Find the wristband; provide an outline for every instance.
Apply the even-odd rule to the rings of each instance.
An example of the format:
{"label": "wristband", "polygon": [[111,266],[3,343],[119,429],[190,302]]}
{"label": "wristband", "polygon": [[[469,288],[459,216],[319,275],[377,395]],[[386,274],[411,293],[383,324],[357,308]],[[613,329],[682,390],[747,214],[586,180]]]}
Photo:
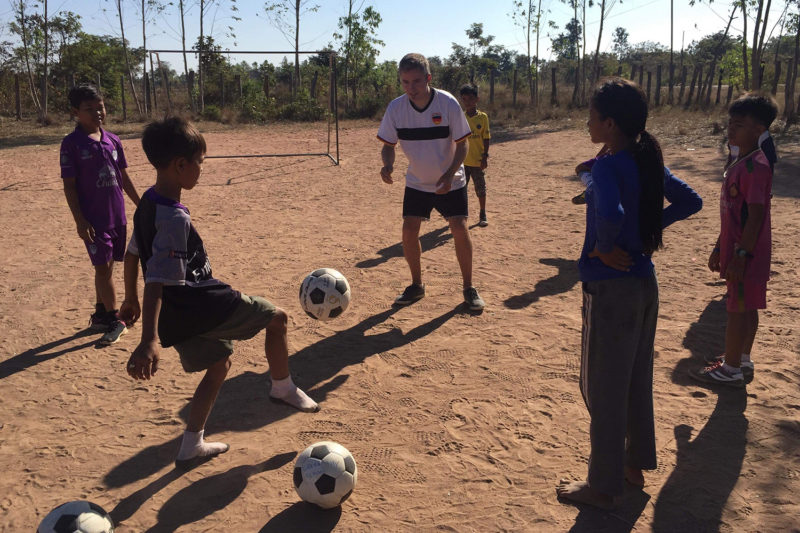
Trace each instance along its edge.
{"label": "wristband", "polygon": [[736,256],[744,258],[750,258],[755,257],[750,253],[746,250],[742,248],[737,248],[735,252]]}

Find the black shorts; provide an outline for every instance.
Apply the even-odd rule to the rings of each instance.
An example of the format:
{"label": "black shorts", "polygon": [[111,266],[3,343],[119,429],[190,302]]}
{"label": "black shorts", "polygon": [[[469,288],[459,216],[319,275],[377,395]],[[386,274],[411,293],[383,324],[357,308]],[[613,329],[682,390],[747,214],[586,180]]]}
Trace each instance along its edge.
{"label": "black shorts", "polygon": [[428,220],[434,207],[445,219],[453,217],[468,217],[468,198],[466,185],[456,190],[452,190],[445,194],[440,194],[422,191],[408,187],[405,188],[403,204],[403,217],[418,217]]}

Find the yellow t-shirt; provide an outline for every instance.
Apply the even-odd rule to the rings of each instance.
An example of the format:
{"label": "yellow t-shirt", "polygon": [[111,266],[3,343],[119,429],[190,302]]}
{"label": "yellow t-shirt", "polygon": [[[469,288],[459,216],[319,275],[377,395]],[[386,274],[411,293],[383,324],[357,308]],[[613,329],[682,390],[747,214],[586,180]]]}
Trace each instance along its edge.
{"label": "yellow t-shirt", "polygon": [[468,122],[472,133],[469,137],[469,147],[467,155],[464,161],[464,165],[479,167],[481,162],[483,151],[484,153],[484,139],[491,139],[488,115],[482,111],[478,110],[474,116],[470,116],[465,113]]}

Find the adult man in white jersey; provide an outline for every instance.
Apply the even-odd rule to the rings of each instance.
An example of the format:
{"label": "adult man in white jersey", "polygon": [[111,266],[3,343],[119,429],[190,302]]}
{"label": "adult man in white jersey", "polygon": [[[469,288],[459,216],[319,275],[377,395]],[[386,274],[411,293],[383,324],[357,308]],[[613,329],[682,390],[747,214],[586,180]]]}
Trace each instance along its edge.
{"label": "adult man in white jersey", "polygon": [[466,220],[468,215],[468,202],[463,164],[467,151],[467,140],[471,133],[470,127],[455,97],[444,91],[430,87],[431,75],[427,59],[419,54],[411,53],[403,57],[399,64],[398,75],[405,94],[391,101],[380,124],[378,137],[384,144],[381,153],[383,165],[380,174],[384,183],[391,184],[398,141],[409,161],[403,205],[403,221],[402,238],[404,255],[410,270],[412,282],[395,301],[396,305],[408,305],[424,297],[425,289],[421,274],[421,245],[419,239],[421,222],[428,219],[434,207],[448,222],[453,237],[458,261],[462,276],[464,301],[471,311],[481,311],[485,305],[472,283],[472,261],[473,249]]}

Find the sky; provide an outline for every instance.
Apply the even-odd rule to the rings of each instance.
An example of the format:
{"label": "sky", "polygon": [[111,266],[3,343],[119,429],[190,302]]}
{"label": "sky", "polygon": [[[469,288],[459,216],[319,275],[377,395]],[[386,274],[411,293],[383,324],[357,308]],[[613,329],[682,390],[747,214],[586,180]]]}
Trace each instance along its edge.
{"label": "sky", "polygon": [[[399,60],[405,53],[414,52],[445,58],[450,55],[453,43],[468,45],[466,30],[475,22],[483,23],[484,35],[495,36],[494,42],[519,53],[525,53],[525,32],[511,19],[513,0],[355,0],[355,5],[371,6],[379,12],[383,20],[378,30],[378,37],[386,44],[379,48],[379,60]],[[293,50],[293,44],[271,24],[264,10],[265,0],[236,0],[240,22],[231,17],[230,0],[206,0],[205,33],[212,35],[217,43],[227,50]],[[600,49],[611,52],[613,29],[620,26],[628,31],[630,44],[649,41],[670,45],[670,0],[606,0],[607,9]],[[676,51],[698,39],[724,29],[730,12],[732,0],[698,0],[695,6],[689,6],[689,0],[674,0],[674,47]],[[348,0],[302,0],[305,6],[319,5],[318,11],[302,15],[300,26],[300,49],[319,50],[331,44],[338,47],[333,38],[339,18],[346,14]],[[84,31],[95,34],[121,36],[114,0],[48,0],[50,14],[66,10],[81,14]],[[180,22],[176,8],[170,8],[146,25],[148,49],[180,49]],[[544,59],[552,58],[549,39],[545,34],[557,35],[572,16],[572,11],[563,0],[540,0],[544,15],[540,56]],[[142,46],[140,0],[122,0],[126,37],[133,46]],[[199,0],[184,0],[187,11],[186,23],[187,47],[199,36]],[[587,50],[595,50],[600,24],[600,11],[597,5],[586,10]],[[13,16],[12,0],[0,0],[0,39],[9,38],[7,24]],[[787,0],[773,0],[768,32],[772,31]],[[284,56],[245,56],[231,56],[232,61],[280,62]],[[742,18],[736,17],[731,33],[742,34]],[[176,66],[180,57],[161,54],[162,59]],[[546,29],[545,20],[555,22],[559,30]],[[228,26],[234,26],[235,38],[228,35]]]}

